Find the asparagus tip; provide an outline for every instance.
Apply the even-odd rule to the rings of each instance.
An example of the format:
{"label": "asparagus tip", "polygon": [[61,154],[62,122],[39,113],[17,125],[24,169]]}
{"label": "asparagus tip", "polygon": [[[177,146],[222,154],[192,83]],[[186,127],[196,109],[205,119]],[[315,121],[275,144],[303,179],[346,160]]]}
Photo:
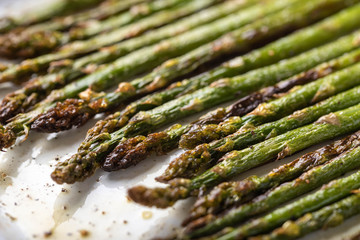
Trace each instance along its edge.
{"label": "asparagus tip", "polygon": [[32,124],[31,128],[38,131],[50,133],[63,131],[71,129],[73,126],[78,127],[82,126],[84,124],[95,114],[93,110],[89,108],[84,100],[74,99],[68,99],[63,102],[59,102],[55,107],[40,115],[37,118]]}
{"label": "asparagus tip", "polygon": [[211,214],[209,214],[205,216],[192,221],[185,222],[183,222],[187,224],[186,225],[184,231],[185,234],[190,235],[196,230],[201,228],[205,226],[209,223],[215,220],[215,216]]}
{"label": "asparagus tip", "polygon": [[179,142],[180,147],[184,149],[193,149],[200,144],[203,143],[211,142],[212,140],[217,139],[220,137],[218,132],[216,131],[217,129],[217,124],[201,125],[196,124],[191,127],[190,131],[189,131],[181,136],[181,138]]}
{"label": "asparagus tip", "polygon": [[103,165],[102,164],[102,169],[109,172],[127,168],[137,163],[136,159],[130,156],[128,157],[128,152],[132,152],[132,150],[137,149],[136,145],[143,141],[145,137],[143,136],[136,136],[138,137],[131,138],[121,142],[106,158],[106,159]]}
{"label": "asparagus tip", "polygon": [[156,177],[157,181],[165,183],[173,179],[178,178],[187,178],[189,179],[193,177],[207,169],[212,162],[211,159],[211,155],[209,151],[209,144],[203,144],[196,147],[195,149],[186,151],[177,158],[173,160],[165,171],[161,176]]}
{"label": "asparagus tip", "polygon": [[12,146],[15,142],[16,138],[16,134],[11,130],[7,129],[2,126],[0,126],[0,150],[3,150],[4,148],[8,148]]}
{"label": "asparagus tip", "polygon": [[24,110],[25,101],[30,102],[31,98],[30,101],[26,99],[28,97],[24,94],[19,94],[13,93],[8,95],[1,101],[0,106],[0,122],[4,124],[10,119],[14,117],[19,113],[23,112]]}
{"label": "asparagus tip", "polygon": [[169,200],[162,197],[165,193],[166,189],[157,188],[155,189],[149,189],[143,186],[135,186],[137,187],[130,188],[128,191],[128,196],[129,196],[131,200],[142,205],[150,207],[155,206],[159,208],[166,208],[172,206],[174,202],[170,201]]}
{"label": "asparagus tip", "polygon": [[68,184],[72,184],[76,182],[80,182],[83,181],[89,177],[92,176],[98,167],[98,166],[97,162],[93,161],[86,162],[82,162],[82,156],[78,154],[75,154],[69,159],[64,162],[60,162],[56,167],[54,171],[51,173],[51,177],[56,183],[61,184],[67,183]]}
{"label": "asparagus tip", "polygon": [[191,192],[189,186],[190,180],[184,179],[177,179],[172,181],[170,186],[165,188],[156,188],[150,189],[143,186],[138,186],[128,189],[128,195],[133,201],[142,205],[150,207],[154,206],[160,208],[166,208],[174,205],[178,200],[186,198],[190,196]]}
{"label": "asparagus tip", "polygon": [[20,33],[16,31],[0,37],[0,52],[3,56],[10,57],[16,57],[27,58],[32,57],[46,53],[58,46],[61,40],[61,36],[58,32],[48,31],[41,31],[34,33],[24,31]]}

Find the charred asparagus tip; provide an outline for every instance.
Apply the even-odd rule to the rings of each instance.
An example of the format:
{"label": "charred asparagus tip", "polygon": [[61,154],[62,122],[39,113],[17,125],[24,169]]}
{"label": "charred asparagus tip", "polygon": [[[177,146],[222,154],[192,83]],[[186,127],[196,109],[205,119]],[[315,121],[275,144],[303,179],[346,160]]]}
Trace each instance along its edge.
{"label": "charred asparagus tip", "polygon": [[189,222],[185,227],[184,233],[186,234],[190,234],[197,229],[204,227],[206,224],[212,222],[217,217],[213,216],[215,215],[209,214],[205,216],[197,219],[193,221],[189,221]]}
{"label": "charred asparagus tip", "polygon": [[155,206],[161,208],[165,208],[170,206],[173,204],[166,199],[162,197],[165,193],[166,189],[159,189],[161,188],[153,189],[149,189],[143,186],[138,186],[132,188],[128,190],[128,194],[131,199],[135,202],[145,206],[150,206],[148,207]]}
{"label": "charred asparagus tip", "polygon": [[185,179],[177,179],[171,182],[171,186],[166,188],[158,188],[150,189],[143,186],[138,186],[128,189],[128,195],[133,201],[142,205],[151,207],[154,206],[160,208],[166,208],[174,205],[178,200],[186,198],[190,196],[191,192],[189,189],[188,185],[190,181]]}
{"label": "charred asparagus tip", "polygon": [[27,33],[26,31],[21,33],[15,32],[16,33],[11,33],[0,38],[0,51],[4,56],[12,58],[15,56],[25,58],[30,57],[36,55],[47,53],[48,51],[52,49],[56,46],[61,42],[61,36],[58,32],[48,31],[41,31],[34,33]]}
{"label": "charred asparagus tip", "polygon": [[0,104],[0,122],[4,124],[10,119],[17,115],[19,113],[23,112],[24,110],[24,106],[28,96],[24,94],[19,94],[13,93],[6,96],[3,99]]}
{"label": "charred asparagus tip", "polygon": [[61,103],[59,101],[55,107],[40,115],[38,117],[34,122],[31,127],[32,129],[43,132],[50,132],[48,133],[64,131],[70,129],[74,126],[77,127],[81,126],[89,120],[95,113],[91,108],[87,107],[85,101],[77,99],[68,99]]}
{"label": "charred asparagus tip", "polygon": [[145,136],[136,136],[138,137],[131,138],[124,141],[119,144],[107,157],[103,165],[102,164],[102,169],[109,172],[118,170],[126,168],[136,164],[137,163],[135,159],[134,160],[126,158],[127,153],[135,148],[136,150],[136,146],[145,139]]}
{"label": "charred asparagus tip", "polygon": [[5,129],[3,126],[0,126],[0,150],[3,150],[4,148],[8,148],[12,146],[15,143],[16,137],[14,132],[10,130]]}

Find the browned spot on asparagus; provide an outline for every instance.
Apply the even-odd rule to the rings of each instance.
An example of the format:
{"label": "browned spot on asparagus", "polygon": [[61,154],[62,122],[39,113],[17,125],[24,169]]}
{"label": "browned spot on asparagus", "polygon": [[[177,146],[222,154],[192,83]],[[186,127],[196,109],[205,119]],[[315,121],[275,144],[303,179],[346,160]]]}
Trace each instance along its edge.
{"label": "browned spot on asparagus", "polygon": [[89,118],[93,116],[90,112],[79,111],[84,103],[84,100],[74,99],[69,99],[62,102],[58,102],[55,107],[51,109],[44,114],[39,115],[32,125],[32,129],[39,131],[46,132],[57,132],[67,130],[69,125],[78,127],[83,125]]}

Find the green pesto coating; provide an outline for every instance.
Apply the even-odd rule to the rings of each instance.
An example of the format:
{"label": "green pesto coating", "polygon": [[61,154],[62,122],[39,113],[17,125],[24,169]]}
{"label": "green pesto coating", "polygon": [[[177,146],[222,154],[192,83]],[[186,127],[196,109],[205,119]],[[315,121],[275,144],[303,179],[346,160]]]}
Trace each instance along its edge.
{"label": "green pesto coating", "polygon": [[360,156],[360,146],[354,149],[344,153],[338,157],[320,166],[314,168],[303,174],[298,178],[294,179],[293,181],[287,182],[268,192],[263,195],[261,195],[249,202],[236,208],[230,210],[223,216],[214,217],[216,216],[208,216],[201,219],[202,220],[200,227],[197,227],[199,222],[193,226],[190,224],[188,229],[189,233],[192,237],[198,237],[215,233],[228,226],[235,226],[251,217],[265,212],[306,193],[311,191],[348,172],[360,167],[360,163],[358,160]]}
{"label": "green pesto coating", "polygon": [[[200,145],[193,150],[186,152],[176,159],[171,162],[166,172],[172,172],[172,174],[165,174],[164,179],[165,181],[178,177],[183,177],[190,178],[202,173],[200,171],[208,168],[222,156],[226,153],[235,150],[239,150],[257,143],[284,133],[296,128],[306,125],[316,120],[323,115],[359,104],[358,95],[360,92],[360,88],[358,87],[334,96],[333,95],[360,84],[356,79],[360,79],[360,74],[351,79],[352,74],[360,71],[360,63],[329,76],[303,86],[276,101],[282,100],[282,109],[286,109],[290,113],[294,110],[311,105],[315,96],[319,96],[325,88],[332,90],[322,95],[322,99],[329,98],[313,106],[307,107],[279,120],[258,126],[257,127],[246,125],[236,132],[226,137],[210,143]],[[175,166],[178,170],[171,170]]]}
{"label": "green pesto coating", "polygon": [[313,193],[285,206],[277,209],[263,217],[258,218],[251,221],[250,222],[232,230],[232,231],[217,239],[221,240],[242,239],[251,236],[256,235],[270,231],[287,221],[293,218],[298,218],[307,213],[315,211],[340,200],[350,195],[360,187],[360,173],[359,171],[347,177],[333,181],[326,185],[315,193]]}
{"label": "green pesto coating", "polygon": [[307,171],[326,162],[352,148],[359,147],[360,145],[360,132],[355,133],[335,142],[325,146],[313,152],[308,153],[287,164],[282,165],[274,169],[266,175],[259,177],[254,175],[240,181],[222,183],[215,187],[210,193],[198,198],[192,209],[188,222],[192,221],[208,214],[217,214],[236,205],[243,203],[261,194],[270,189],[278,186],[282,183],[292,180]]}
{"label": "green pesto coating", "polygon": [[[186,198],[195,193],[201,188],[209,188],[240,174],[248,170],[274,160],[284,158],[311,146],[347,133],[360,129],[360,104],[350,108],[323,116],[316,122],[306,126],[296,129],[254,145],[243,150],[230,152],[220,159],[216,165],[199,176],[192,179],[175,179],[169,182],[175,186],[179,180],[182,185],[182,195],[173,197],[172,193],[178,191],[177,187],[148,189],[143,187],[135,187],[130,190],[131,194],[133,200],[142,204],[152,206],[165,207],[173,205],[176,201],[182,198]],[[160,180],[167,175],[171,175],[177,171],[181,171],[181,164],[168,169],[165,175],[158,178]],[[167,197],[161,198],[157,197],[160,195]]]}
{"label": "green pesto coating", "polygon": [[[176,0],[158,0],[158,1],[143,3],[133,6],[130,10],[105,20],[91,20],[87,22],[82,22],[80,26],[71,28],[68,32],[50,31],[39,31],[35,33],[33,32],[23,31],[20,36],[14,37],[13,35],[5,36],[5,38],[0,38],[0,44],[2,41],[2,45],[0,49],[0,53],[7,52],[11,53],[11,55],[18,55],[21,57],[32,57],[48,53],[56,49],[60,46],[67,44],[75,40],[86,39],[101,33],[123,27],[138,20],[162,10],[176,10],[190,1]],[[170,14],[174,14],[178,17],[182,17],[174,12],[170,12]],[[133,37],[137,35],[135,34],[130,36]],[[26,51],[26,55],[24,56],[24,51]],[[171,17],[168,22],[172,21]],[[198,8],[193,11],[199,10]],[[142,29],[139,33],[143,31]]]}
{"label": "green pesto coating", "polygon": [[355,191],[354,195],[350,196],[339,201],[333,204],[327,206],[317,211],[306,214],[300,218],[294,221],[290,220],[284,223],[281,227],[274,230],[270,233],[249,238],[252,240],[287,240],[296,239],[311,233],[317,230],[323,230],[341,225],[344,221],[360,213],[360,194]]}
{"label": "green pesto coating", "polygon": [[[0,19],[0,33],[5,33],[17,27],[21,27],[26,26],[33,24],[41,25],[45,27],[47,25],[44,23],[40,23],[49,19],[67,14],[73,13],[80,10],[85,9],[100,3],[105,0],[80,0],[76,1],[68,0],[61,0],[59,1],[55,1],[44,8],[40,8],[40,9],[23,14],[19,17],[5,17]],[[83,16],[83,18],[86,16],[90,17],[91,14],[78,13],[74,16]],[[67,18],[70,22],[73,18],[71,14],[70,16],[64,16],[58,20]],[[85,12],[95,12],[94,9],[98,10],[102,7],[96,7],[93,9],[85,10]],[[51,22],[47,22],[47,23],[51,25]],[[29,27],[34,27],[33,25]]]}
{"label": "green pesto coating", "polygon": [[[112,59],[98,61],[100,60],[94,57],[103,54],[109,50],[101,50],[101,51],[78,59],[73,62],[68,60],[54,66],[55,69],[61,65],[66,66],[55,72],[58,74],[51,74],[43,77],[39,77],[31,81],[27,84],[23,88],[8,95],[2,100],[1,104],[0,117],[2,123],[13,117],[17,114],[25,111],[30,105],[34,105],[45,97],[53,90],[64,86],[68,83],[85,74],[83,70],[90,66],[90,70],[85,73],[92,73],[94,65],[100,65],[95,68],[102,67],[100,63],[106,63]],[[204,10],[197,14],[185,18],[176,22],[150,32],[140,37],[127,40],[116,45],[119,49],[122,46],[127,49],[116,54],[114,52],[113,57],[120,57],[143,46],[151,44],[164,39],[178,35],[187,30],[192,29],[203,24],[208,23],[232,13],[251,3],[250,1],[241,3],[239,1],[235,2],[229,1]],[[114,49],[115,45],[109,48]]]}
{"label": "green pesto coating", "polygon": [[[61,47],[58,51],[27,60],[5,71],[0,74],[0,82],[9,81],[22,81],[20,79],[47,68],[52,62],[75,57],[88,53],[96,51],[100,48],[105,47],[123,40],[137,36],[148,30],[162,26],[181,17],[185,16],[208,5],[209,2],[213,2],[218,0],[201,0],[199,1],[192,1],[182,7],[161,11],[133,23],[106,33],[95,36],[86,40],[75,41]],[[238,15],[232,17],[224,18],[220,24],[209,24],[204,28],[209,29],[213,27],[213,31],[207,35],[208,39],[204,35],[199,38],[194,33],[191,37],[189,31],[184,38],[178,37],[172,38],[167,41],[162,42],[163,45],[156,45],[142,49],[141,67],[138,66],[139,60],[135,52],[127,56],[132,60],[119,60],[113,63],[107,68],[103,70],[108,72],[111,67],[113,77],[119,80],[123,79],[125,73],[131,72],[129,68],[123,69],[124,61],[128,64],[132,63],[133,68],[138,69],[135,74],[150,69],[172,56],[170,54],[178,55],[183,52],[191,50],[191,47],[195,48],[218,37],[228,31],[234,30],[245,23],[243,22],[238,22],[231,24],[232,21],[239,20],[240,16]],[[167,45],[178,44],[180,48],[169,48]],[[163,56],[162,52],[167,52],[169,57]],[[121,76],[119,73],[119,68],[124,72]],[[185,41],[180,44],[180,39]],[[228,27],[222,27],[227,23]],[[249,21],[254,19],[251,16]],[[206,30],[201,33],[207,33]],[[216,32],[214,29],[219,29]]]}

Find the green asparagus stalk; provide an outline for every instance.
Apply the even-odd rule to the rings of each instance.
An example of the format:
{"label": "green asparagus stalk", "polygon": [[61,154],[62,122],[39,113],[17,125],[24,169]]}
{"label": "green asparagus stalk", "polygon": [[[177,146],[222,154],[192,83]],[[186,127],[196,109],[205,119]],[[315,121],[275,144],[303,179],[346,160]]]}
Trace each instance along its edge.
{"label": "green asparagus stalk", "polygon": [[[107,0],[102,2],[99,6],[77,13],[65,16],[56,17],[47,21],[27,26],[26,25],[16,28],[8,33],[11,34],[21,33],[25,31],[28,33],[34,33],[42,31],[62,31],[67,30],[71,27],[79,25],[87,21],[94,20],[99,20],[108,18],[113,15],[117,14],[130,9],[134,5],[142,2],[146,2],[146,0],[123,0],[121,1]],[[11,18],[4,18],[2,26],[11,25],[13,21]],[[12,27],[16,27],[14,24]]]}
{"label": "green asparagus stalk", "polygon": [[[233,110],[221,108],[209,114],[202,119],[197,123],[195,122],[189,131],[181,137],[180,146],[187,149],[191,149],[205,142],[210,142],[227,136],[240,129],[252,128],[255,126],[268,122],[273,121],[285,116],[302,107],[306,106],[303,101],[292,104],[293,101],[287,102],[293,95],[291,94],[297,95],[293,93],[276,100],[260,104],[256,109],[251,112],[246,116],[242,118],[228,113]],[[354,50],[354,55],[345,55],[339,62],[333,61],[334,66],[339,66],[339,70],[355,63],[360,59],[356,56],[358,51]],[[327,94],[324,86],[324,90],[318,92],[317,95],[312,95],[310,100],[310,95],[304,96],[308,99],[307,105],[323,99],[322,95]],[[321,81],[309,84],[309,87],[314,85],[321,84]],[[303,97],[301,92],[303,88],[297,90],[299,96]],[[222,118],[226,119],[218,125],[218,121]],[[213,122],[216,124],[206,124],[206,122]],[[327,70],[325,66],[325,73]]]}
{"label": "green asparagus stalk", "polygon": [[[68,58],[71,58],[98,50],[98,49],[121,41],[125,39],[137,36],[150,29],[162,26],[181,17],[185,16],[197,9],[198,10],[212,2],[218,0],[201,0],[199,1],[191,1],[182,7],[176,8],[169,10],[165,10],[144,18],[136,22],[115,30],[91,38],[87,40],[73,42],[63,46],[56,52],[45,55],[24,61],[20,64],[15,66],[0,74],[0,82],[9,81],[21,81],[21,79],[32,74],[47,68],[52,62]],[[206,25],[201,29],[197,29],[196,33],[207,33],[212,29],[213,31],[208,35],[209,39],[204,40],[205,36],[198,38],[197,34],[195,36],[194,30],[182,35],[184,39],[182,40],[187,40],[189,44],[188,48],[195,47],[210,41],[229,31],[236,29],[249,21],[242,15],[237,14],[221,20],[220,22]],[[185,43],[179,44],[179,48],[165,48],[165,46],[177,43],[183,38],[179,36],[162,43],[163,44],[142,49],[144,56],[150,52],[157,59],[162,60],[159,55],[164,51],[169,52],[181,49],[183,51],[188,50],[184,47]],[[226,28],[219,29],[215,32],[214,30],[228,23]],[[150,67],[156,66],[160,61],[151,61],[155,64]],[[244,21],[234,23],[233,21],[241,19]],[[113,64],[113,68],[117,67],[117,62]],[[143,62],[144,68],[149,66]],[[190,45],[192,39],[195,45]],[[252,20],[252,16],[248,19]],[[193,35],[189,36],[191,32]]]}
{"label": "green asparagus stalk", "polygon": [[[113,61],[120,57],[132,52],[145,46],[159,42],[161,40],[179,35],[188,31],[194,28],[234,13],[251,5],[257,2],[257,0],[237,1],[238,0],[230,1],[229,0],[221,4],[217,5],[204,10],[196,14],[186,17],[175,22],[143,34],[142,36],[135,38],[107,47],[103,48],[99,51],[85,57],[80,60],[78,60],[72,64],[68,64],[64,67],[75,68],[79,68],[79,66],[85,66],[91,64],[100,64]],[[56,70],[60,68],[61,70],[61,65],[59,66]]]}
{"label": "green asparagus stalk", "polygon": [[[257,144],[240,151],[232,151],[219,160],[218,164],[199,176],[192,179],[175,179],[169,182],[171,187],[150,189],[142,186],[135,187],[129,190],[129,194],[134,201],[148,206],[155,206],[163,208],[173,205],[177,200],[187,198],[192,194],[196,194],[200,188],[212,187],[228,179],[255,167],[266,163],[275,159],[281,159],[286,157],[313,145],[356,130],[360,128],[360,119],[356,118],[360,115],[360,104],[347,109],[321,117],[318,121],[312,124],[299,128]],[[179,169],[173,168],[172,172]]]}
{"label": "green asparagus stalk", "polygon": [[[214,111],[214,113],[207,114],[195,123],[204,124],[204,121],[215,121],[219,118],[224,118],[230,114],[242,112],[277,94],[283,93],[290,90],[291,86],[299,85],[316,80],[320,78],[347,67],[357,62],[360,58],[360,50],[355,50],[331,61],[320,65],[315,68],[302,73],[280,83],[272,87],[265,88],[261,92],[257,92],[248,96],[225,109],[221,108]],[[128,147],[126,152],[122,150],[125,143],[121,142],[106,159],[102,167],[107,171],[114,171],[136,164],[145,159],[154,151],[158,154],[163,154],[177,147],[179,143],[180,137],[185,135],[193,130],[193,125],[179,126],[175,125],[175,132],[171,126],[170,129],[157,133],[151,134],[146,137],[140,142],[136,146]],[[238,135],[234,134],[236,137],[232,138],[233,136],[222,139],[212,143],[210,145],[204,144],[191,151],[187,151],[177,159],[182,162],[193,162],[195,158],[200,158],[204,161],[208,162],[224,151],[229,151],[229,147],[234,149],[240,146],[249,145],[251,142],[242,142],[243,138],[240,137],[241,141],[233,140],[244,132],[241,131]],[[281,132],[276,132],[272,127],[267,134],[255,135],[256,129],[252,129],[250,139],[263,138],[275,135],[275,133],[280,134]],[[325,47],[322,47],[314,51],[326,52]],[[123,123],[127,120],[120,118],[119,122]],[[204,137],[209,136],[212,131],[209,131]],[[338,44],[338,42],[334,42],[328,46]],[[121,118],[127,118],[126,113]],[[321,56],[314,53],[314,56]],[[242,137],[250,132],[246,132]],[[257,101],[253,101],[256,97]],[[264,129],[261,129],[262,134]],[[332,111],[339,110],[339,108]]]}
{"label": "green asparagus stalk", "polygon": [[[218,41],[221,43],[212,43],[199,48],[177,59],[173,59],[167,62],[158,69],[142,78],[134,80],[129,83],[124,83],[120,84],[118,89],[114,92],[97,98],[92,98],[90,103],[85,100],[79,100],[71,99],[59,104],[53,109],[41,115],[38,119],[32,126],[33,129],[46,132],[56,132],[70,129],[74,126],[78,126],[85,123],[87,119],[98,113],[103,112],[116,107],[128,100],[134,97],[143,95],[166,86],[174,79],[190,72],[202,64],[232,52],[237,51],[246,50],[247,45],[241,44],[248,40],[241,40],[245,34],[241,34],[239,39],[235,37],[232,41],[237,44],[230,43],[228,35]],[[284,17],[276,17],[277,21],[282,25],[288,18],[288,14],[279,14]],[[263,41],[268,37],[267,32],[274,32],[270,29],[261,37],[259,33],[256,41]],[[72,109],[72,114],[68,114],[68,109]],[[301,19],[306,16],[302,15]],[[274,24],[275,20],[270,23]],[[251,39],[252,44],[255,43]],[[261,27],[265,26],[262,23]],[[81,121],[76,120],[81,118]],[[281,28],[277,30],[282,31]],[[217,47],[221,45],[224,47]],[[273,18],[271,15],[269,18]],[[63,119],[64,115],[66,119]]]}
{"label": "green asparagus stalk", "polygon": [[331,144],[325,146],[315,151],[304,155],[289,163],[276,168],[267,174],[261,177],[255,176],[251,176],[241,181],[229,182],[224,182],[217,186],[208,194],[197,199],[193,207],[189,219],[184,223],[189,222],[209,214],[217,214],[227,209],[230,209],[232,206],[241,204],[272,188],[279,186],[280,184],[294,179],[298,177],[303,173],[315,167],[323,164],[350,149],[360,146],[360,131],[353,134]]}
{"label": "green asparagus stalk", "polygon": [[[228,85],[221,81],[211,87],[205,88],[194,93],[182,97],[174,101],[168,103],[158,108],[145,112],[141,112],[134,117],[128,126],[111,134],[104,132],[104,134],[100,134],[92,140],[86,140],[86,143],[82,144],[78,154],[76,154],[69,159],[59,165],[53,174],[53,179],[60,183],[65,181],[61,179],[69,179],[66,181],[73,182],[79,180],[83,180],[94,173],[101,163],[105,155],[113,150],[118,142],[124,137],[130,137],[148,132],[159,126],[196,112],[200,111],[221,102],[229,100],[229,95],[234,98],[237,94],[239,89],[244,90],[244,95],[248,91],[250,92],[262,87],[276,83],[279,80],[292,75],[288,74],[293,74],[289,69],[300,72],[303,71],[302,66],[295,62],[292,65],[273,67],[271,75],[267,68],[253,73],[253,79],[247,77],[245,78],[239,78],[229,79]],[[250,83],[250,81],[258,85],[251,89],[243,83]],[[278,74],[278,69],[284,67],[282,72]],[[111,121],[110,126],[116,125],[115,121]],[[80,167],[76,167],[80,163],[87,168]],[[95,128],[96,131],[101,128],[101,125]],[[170,109],[170,111],[162,111],[165,109]],[[91,152],[92,157],[87,156]],[[78,172],[74,173],[74,167]],[[306,62],[311,62],[308,58]],[[220,90],[218,93],[214,90]],[[83,168],[83,172],[79,171]]]}
{"label": "green asparagus stalk", "polygon": [[280,239],[285,240],[296,239],[318,230],[322,230],[330,228],[335,227],[342,224],[345,220],[350,218],[360,213],[360,195],[357,190],[353,192],[355,194],[340,201],[325,207],[315,212],[308,213],[303,216],[295,221],[290,220],[286,222],[279,228],[274,230],[268,234],[257,236],[249,238],[251,240],[278,240]]}
{"label": "green asparagus stalk", "polygon": [[[55,1],[44,8],[41,8],[36,11],[31,11],[30,13],[22,14],[21,17],[5,17],[0,19],[0,33],[4,33],[9,31],[17,27],[27,26],[33,24],[45,21],[52,18],[59,16],[65,15],[77,11],[88,8],[97,4],[103,2],[103,0],[82,0],[78,1],[64,0]],[[62,18],[70,18],[72,17],[66,16]],[[93,11],[92,9],[87,11]]]}
{"label": "green asparagus stalk", "polygon": [[[356,88],[337,95],[321,102],[314,106],[307,107],[279,120],[255,127],[248,128],[246,127],[227,137],[211,143],[200,145],[192,151],[186,152],[171,162],[164,175],[160,179],[167,181],[179,177],[190,178],[196,176],[204,170],[209,168],[216,160],[227,152],[240,149],[273,137],[291,130],[308,124],[314,121],[323,115],[349,107],[359,103],[356,99],[359,93],[360,88]],[[313,101],[315,96],[324,90],[327,91],[320,100],[333,95],[354,86],[352,83],[344,88],[334,79],[346,79],[349,75],[355,73],[351,70],[359,71],[360,64],[356,64],[348,69],[343,70],[327,77],[308,84],[285,96],[280,100],[291,99],[298,100],[297,104],[293,104],[289,101],[282,101],[285,110],[285,104],[289,107],[289,111],[306,106],[319,101]],[[360,84],[360,82],[356,82],[355,86]],[[315,92],[309,93],[313,90]]]}
{"label": "green asparagus stalk", "polygon": [[[25,114],[20,114],[11,122],[6,127],[8,134],[12,136],[13,141],[9,142],[5,147],[11,146],[15,142],[16,138],[24,135],[30,127],[36,117],[53,107],[56,103],[66,99],[75,97],[89,86],[96,90],[103,90],[108,88],[127,77],[134,75],[153,67],[157,64],[169,58],[190,50],[232,29],[237,28],[247,23],[254,18],[268,12],[279,10],[287,5],[283,2],[270,2],[266,8],[257,6],[222,19],[215,22],[173,38],[163,41],[158,44],[140,50],[132,53],[114,62],[109,66],[70,84],[61,89],[54,91],[44,100],[35,106],[33,110]],[[256,41],[256,38],[249,39],[242,33],[264,29],[264,26],[276,26],[277,32],[284,30],[284,26],[283,22],[279,23],[279,16],[282,20],[286,16],[286,29],[299,21],[302,23],[298,26],[305,24],[303,18],[314,11],[317,12],[315,19],[307,18],[305,22],[312,21],[324,15],[327,15],[334,11],[338,10],[351,2],[355,3],[351,1],[345,3],[339,0],[322,0],[317,4],[295,5],[288,10],[260,20],[231,33],[231,35],[226,35],[213,43],[212,46],[220,50],[221,48],[234,45],[238,41],[234,41],[230,45],[229,40],[237,37],[242,39],[244,48],[248,46],[251,42]],[[304,8],[303,15],[299,15],[297,11],[302,9]],[[208,36],[203,34],[208,32]]]}
{"label": "green asparagus stalk", "polygon": [[97,21],[91,20],[87,22],[83,22],[80,27],[71,28],[69,32],[49,31],[50,30],[34,32],[23,31],[15,37],[14,34],[10,34],[0,37],[0,55],[6,55],[11,54],[11,56],[30,57],[36,56],[47,53],[54,50],[60,46],[71,42],[75,40],[86,39],[100,33],[116,29],[134,22],[140,19],[162,10],[171,8],[172,9],[181,7],[181,5],[185,5],[188,1],[174,0],[160,0],[152,2],[139,4],[134,6],[128,11],[112,17],[103,21]]}
{"label": "green asparagus stalk", "polygon": [[[103,50],[100,52],[77,59],[74,63],[68,60],[56,64],[56,66],[65,65],[69,66],[62,69],[53,74],[36,78],[36,80],[32,80],[19,90],[6,96],[2,101],[0,105],[0,122],[4,123],[19,113],[25,112],[29,108],[43,99],[53,90],[61,87],[81,76],[92,73],[96,68],[103,67],[100,64],[109,62],[110,58],[101,60],[94,57],[107,51]],[[109,48],[112,49],[123,49],[118,52],[114,52],[112,56],[120,57],[138,49],[139,48],[159,41],[171,37],[178,35],[185,31],[215,20],[228,15],[252,3],[252,1],[229,1],[206,9],[197,14],[190,16],[161,28],[152,31],[142,36],[124,41]],[[100,65],[95,67],[95,65]]]}
{"label": "green asparagus stalk", "polygon": [[[158,62],[172,56],[169,54],[179,54],[179,49],[189,50],[203,41],[208,41],[210,38],[204,39],[205,36],[201,35],[202,40],[198,38],[195,40],[193,35],[189,36],[188,34],[179,38],[173,38],[177,41],[166,41],[152,47],[146,48],[141,51],[130,54],[125,59],[121,59],[112,64],[108,67],[86,78],[81,79],[67,86],[63,89],[58,91],[63,95],[59,98],[56,92],[46,100],[42,105],[42,110],[34,111],[37,114],[45,111],[50,106],[49,102],[54,102],[63,100],[72,96],[90,85],[96,89],[105,89],[111,86],[123,75],[127,76],[138,73],[146,68],[152,67]],[[274,19],[274,15],[258,21],[232,33],[210,44],[210,47],[218,51],[222,51],[222,49],[234,49],[237,44],[240,49],[247,50],[250,43],[253,43],[262,38],[260,32],[258,38],[253,38],[249,39],[241,33],[260,28],[263,29],[263,25],[274,26],[274,31],[269,35],[279,34],[290,26],[297,25],[300,21],[300,25],[306,24],[303,19],[305,15],[298,16],[294,19],[288,18],[294,10],[298,10],[300,6],[294,7],[289,10],[275,15],[277,22],[268,20]],[[180,41],[175,48],[163,47],[165,43],[178,43],[178,40],[189,39],[195,43],[189,46],[189,42]],[[314,11],[319,6],[323,7],[325,4],[310,4],[305,6],[308,12]],[[241,16],[244,20],[241,22],[237,21],[232,27],[236,26],[240,25],[249,20],[248,16],[243,13]],[[126,92],[130,90],[129,85],[125,83],[121,91]],[[230,17],[230,21],[239,20],[238,15]],[[288,24],[284,25],[284,21],[279,21],[285,17]],[[223,25],[223,20],[218,24],[214,24],[218,27]],[[253,8],[254,9],[246,12],[252,13],[258,8]],[[316,18],[321,17],[323,14],[317,14]],[[328,14],[329,10],[324,10],[324,14]],[[19,122],[15,118],[16,125],[19,126]],[[32,116],[30,112],[24,117]],[[198,29],[195,33],[203,32]],[[269,36],[267,30],[264,35]],[[209,26],[202,29],[208,30]],[[308,21],[315,21],[308,18],[307,18]],[[225,31],[222,28],[219,32]],[[227,29],[232,26],[227,25]],[[153,55],[154,52],[159,55]],[[70,89],[70,93],[66,90]],[[329,5],[334,6],[334,4]],[[23,122],[24,120],[19,120]]]}
{"label": "green asparagus stalk", "polygon": [[360,167],[360,163],[358,159],[360,155],[360,147],[358,147],[345,153],[325,164],[314,168],[303,174],[298,178],[290,182],[285,183],[274,189],[256,198],[250,202],[231,210],[223,216],[217,217],[210,215],[199,219],[189,224],[186,229],[188,233],[191,237],[198,237],[215,233],[228,226],[234,226],[244,221],[250,217],[263,213],[306,193],[311,191],[348,172]]}
{"label": "green asparagus stalk", "polygon": [[[164,103],[182,94],[191,92],[205,86],[222,77],[230,77],[247,71],[259,67],[270,64],[277,61],[290,56],[292,51],[296,54],[315,46],[312,44],[318,39],[322,39],[324,40],[315,44],[319,45],[329,40],[328,36],[324,36],[320,35],[328,31],[321,31],[326,25],[337,26],[342,26],[338,19],[330,18],[323,22],[311,27],[305,29],[277,41],[257,51],[253,51],[241,57],[235,59],[214,70],[194,78],[173,84],[168,91],[164,91],[159,94],[154,94],[144,98],[132,104],[123,112],[115,114],[113,118],[109,118],[109,121],[120,118],[119,122],[126,122],[136,113],[141,110],[148,110]],[[351,51],[353,47],[357,46],[352,44],[358,42],[355,34],[354,38],[346,40],[336,43],[337,44],[345,46],[347,40],[350,47],[349,49],[344,48],[344,52]],[[336,33],[331,33],[330,37],[338,34]],[[324,49],[324,52],[332,52],[332,50],[330,51]],[[349,16],[352,14],[347,14],[344,16]],[[324,53],[320,51],[316,54]],[[268,52],[275,53],[269,55]],[[331,59],[330,55],[327,59]],[[308,73],[309,75],[313,75],[312,73]],[[344,21],[347,22],[354,22],[352,21]]]}
{"label": "green asparagus stalk", "polygon": [[71,39],[82,39],[90,37],[102,32],[111,30],[125,25],[133,22],[145,16],[147,16],[159,11],[176,6],[182,5],[188,1],[174,0],[170,0],[162,1],[164,0],[157,1],[147,2],[132,6],[129,11],[119,15],[109,18],[104,21],[95,23],[88,27],[82,28],[84,27],[76,27],[70,30]]}
{"label": "green asparagus stalk", "polygon": [[220,240],[241,239],[270,231],[287,221],[293,218],[298,218],[307,213],[315,211],[349,196],[353,193],[357,194],[359,186],[359,171],[347,177],[333,181],[326,185],[321,189],[314,193],[304,197],[292,203],[278,209],[262,217],[253,220],[239,227],[222,237],[218,238]]}

